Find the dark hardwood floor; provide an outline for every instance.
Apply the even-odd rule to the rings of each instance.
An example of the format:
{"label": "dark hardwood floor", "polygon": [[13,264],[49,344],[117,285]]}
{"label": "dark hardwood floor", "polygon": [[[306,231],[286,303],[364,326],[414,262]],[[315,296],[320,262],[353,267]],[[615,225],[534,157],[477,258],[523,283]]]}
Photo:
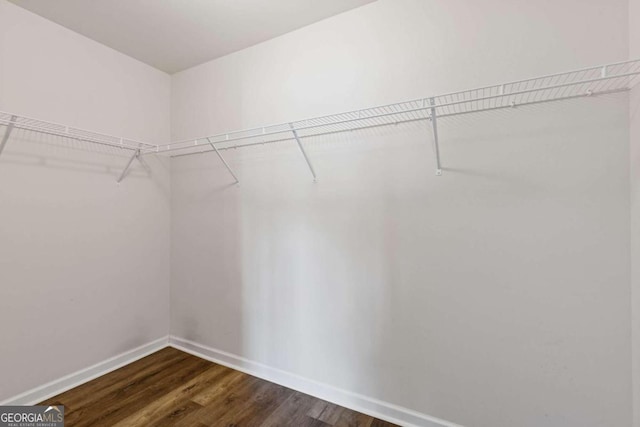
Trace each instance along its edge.
{"label": "dark hardwood floor", "polygon": [[180,427],[309,426],[345,426],[387,427],[393,424],[379,420],[199,358],[172,348],[166,348],[138,361],[45,401],[42,405],[64,405],[66,427],[96,426],[176,426]]}

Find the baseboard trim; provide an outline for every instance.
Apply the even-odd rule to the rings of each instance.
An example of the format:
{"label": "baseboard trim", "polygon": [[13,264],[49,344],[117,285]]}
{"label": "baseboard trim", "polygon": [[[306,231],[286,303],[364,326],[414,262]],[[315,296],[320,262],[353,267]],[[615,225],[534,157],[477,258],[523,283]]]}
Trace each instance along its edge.
{"label": "baseboard trim", "polygon": [[153,341],[105,360],[87,368],[78,371],[73,373],[0,402],[0,405],[33,405],[61,393],[85,383],[131,363],[168,346],[169,340],[168,336]]}
{"label": "baseboard trim", "polygon": [[185,339],[174,336],[169,336],[169,346],[196,356],[266,380],[368,415],[396,424],[408,427],[462,427],[462,426],[424,414],[403,407],[351,392],[312,380],[244,358],[240,356],[216,349]]}

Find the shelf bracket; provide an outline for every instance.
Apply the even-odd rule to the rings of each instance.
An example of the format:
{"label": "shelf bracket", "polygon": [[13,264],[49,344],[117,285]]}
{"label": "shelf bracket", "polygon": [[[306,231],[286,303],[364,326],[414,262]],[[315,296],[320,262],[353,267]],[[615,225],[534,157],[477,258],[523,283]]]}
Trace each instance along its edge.
{"label": "shelf bracket", "polygon": [[129,160],[121,174],[117,180],[118,184],[119,183],[123,180],[131,166],[134,160],[137,159],[140,161],[140,149],[137,149],[133,154]]}
{"label": "shelf bracket", "polygon": [[1,141],[0,142],[0,154],[1,154],[6,145],[9,138],[14,128],[16,120],[17,120],[17,116],[13,115],[12,114],[10,122],[7,126],[5,133]]}
{"label": "shelf bracket", "polygon": [[430,97],[429,101],[430,107],[430,119],[433,132],[433,148],[435,156],[436,166],[436,175],[441,177],[442,171],[440,157],[439,143],[438,134],[437,119],[437,115],[435,105],[435,99]]}
{"label": "shelf bracket", "polygon": [[312,164],[309,159],[307,154],[300,140],[300,138],[297,132],[292,123],[289,124],[289,125],[300,150],[302,150],[301,151],[308,166],[315,182],[317,182],[317,177],[314,169]]}
{"label": "shelf bracket", "polygon": [[206,138],[208,142],[214,150],[219,158],[226,168],[230,174],[231,174],[235,181],[235,185],[236,184],[240,183],[237,177],[231,168],[221,154],[215,145],[210,139],[211,138]]}

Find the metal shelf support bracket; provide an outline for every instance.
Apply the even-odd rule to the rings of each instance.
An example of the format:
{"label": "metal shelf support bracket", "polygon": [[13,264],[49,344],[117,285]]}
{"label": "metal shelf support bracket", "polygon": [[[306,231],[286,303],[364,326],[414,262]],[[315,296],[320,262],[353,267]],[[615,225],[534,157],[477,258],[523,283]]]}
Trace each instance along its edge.
{"label": "metal shelf support bracket", "polygon": [[292,131],[294,137],[298,145],[299,149],[300,149],[309,168],[314,180],[314,182],[317,182],[317,178],[316,173],[302,144],[301,143],[300,138],[298,134],[296,129],[294,128],[293,124],[290,123],[289,125]]}
{"label": "metal shelf support bracket", "polygon": [[[130,168],[134,160],[134,159],[138,159],[140,161],[140,149],[137,149],[133,154],[129,160],[121,174],[117,180],[118,184],[119,183],[123,180]],[[144,163],[141,162],[145,167]]]}
{"label": "metal shelf support bracket", "polygon": [[1,154],[6,145],[9,138],[14,128],[16,120],[17,120],[17,116],[13,115],[12,114],[11,119],[11,120],[7,127],[5,131],[5,133],[1,141],[0,142],[0,154]]}
{"label": "metal shelf support bracket", "polygon": [[430,117],[431,125],[433,133],[433,148],[435,156],[436,168],[436,175],[441,177],[442,171],[440,157],[439,143],[437,121],[437,115],[435,105],[435,101],[434,97],[429,99],[430,111]]}
{"label": "metal shelf support bracket", "polygon": [[237,177],[231,168],[221,154],[215,145],[211,140],[210,138],[206,138],[208,143],[209,143],[215,152],[230,174],[231,174],[235,181],[235,184],[239,184],[239,181]]}

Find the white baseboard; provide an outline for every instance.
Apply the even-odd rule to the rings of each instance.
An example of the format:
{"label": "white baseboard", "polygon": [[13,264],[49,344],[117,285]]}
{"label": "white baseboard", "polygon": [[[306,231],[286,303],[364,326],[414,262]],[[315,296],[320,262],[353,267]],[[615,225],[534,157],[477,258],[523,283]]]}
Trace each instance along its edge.
{"label": "white baseboard", "polygon": [[0,405],[33,405],[70,389],[78,386],[126,365],[168,346],[169,337],[164,337],[120,354],[94,365],[25,392],[1,402]]}
{"label": "white baseboard", "polygon": [[462,427],[462,426],[402,407],[315,381],[226,352],[174,336],[162,338],[125,352],[99,363],[25,392],[1,402],[0,405],[32,405],[64,392],[124,366],[162,349],[168,345],[196,356],[301,392],[368,415],[396,424],[408,427]]}
{"label": "white baseboard", "polygon": [[168,345],[196,356],[269,381],[336,404],[392,423],[408,427],[462,427],[462,426],[405,408],[318,382],[232,354],[191,341],[170,335]]}

